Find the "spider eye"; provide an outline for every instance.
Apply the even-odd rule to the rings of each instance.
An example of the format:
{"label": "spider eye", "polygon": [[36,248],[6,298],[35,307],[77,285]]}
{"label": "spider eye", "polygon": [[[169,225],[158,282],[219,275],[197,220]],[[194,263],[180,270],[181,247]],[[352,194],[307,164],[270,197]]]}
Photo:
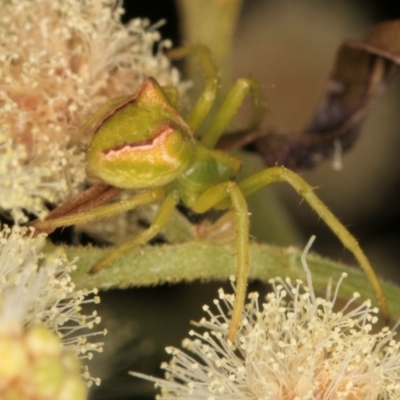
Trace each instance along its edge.
{"label": "spider eye", "polygon": [[194,144],[194,138],[189,128],[168,100],[158,83],[153,78],[147,78],[135,95],[112,111],[99,123],[89,148],[88,155],[87,172],[90,177],[96,178],[115,186],[123,188],[141,189],[162,186],[170,182],[180,174],[188,163]]}

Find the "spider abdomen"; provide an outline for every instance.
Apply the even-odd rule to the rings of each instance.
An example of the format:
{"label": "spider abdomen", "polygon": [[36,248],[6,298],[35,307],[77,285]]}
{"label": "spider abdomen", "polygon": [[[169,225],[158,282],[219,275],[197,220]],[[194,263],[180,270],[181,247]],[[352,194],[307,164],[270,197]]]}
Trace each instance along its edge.
{"label": "spider abdomen", "polygon": [[162,89],[154,79],[148,78],[144,82],[135,95],[125,101],[107,115],[99,124],[94,134],[88,151],[87,172],[90,177],[100,180],[114,186],[131,189],[143,189],[164,186],[176,178],[186,167],[191,157],[195,142],[189,128],[177,111],[169,102]]}

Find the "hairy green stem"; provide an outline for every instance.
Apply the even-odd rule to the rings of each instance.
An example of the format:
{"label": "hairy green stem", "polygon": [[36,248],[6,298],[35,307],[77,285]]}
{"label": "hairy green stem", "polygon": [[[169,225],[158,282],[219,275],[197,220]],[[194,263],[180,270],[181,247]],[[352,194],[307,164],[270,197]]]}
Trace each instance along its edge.
{"label": "hairy green stem", "polygon": [[[227,280],[230,275],[234,274],[234,264],[235,250],[234,246],[210,243],[205,241],[195,241],[177,245],[145,246],[134,250],[115,261],[113,265],[94,275],[88,275],[88,271],[94,263],[111,250],[88,247],[65,247],[69,260],[78,255],[77,268],[72,277],[78,289],[95,287],[103,289],[151,286],[167,283],[190,282],[196,280]],[[288,277],[295,279],[299,278],[305,280],[305,274],[300,259],[302,251],[291,247],[283,248],[254,243],[250,245],[250,279],[257,279],[266,282],[271,278],[279,276],[283,278]],[[350,298],[354,292],[360,292],[361,300],[370,299],[375,302],[374,293],[365,275],[362,271],[320,257],[313,254],[308,254],[307,261],[312,273],[314,289],[318,292],[324,294],[330,277],[334,286],[345,271],[348,275],[341,285],[340,296],[346,298]],[[391,283],[382,283],[383,289],[387,297],[391,314],[393,319],[400,319],[400,289]]]}

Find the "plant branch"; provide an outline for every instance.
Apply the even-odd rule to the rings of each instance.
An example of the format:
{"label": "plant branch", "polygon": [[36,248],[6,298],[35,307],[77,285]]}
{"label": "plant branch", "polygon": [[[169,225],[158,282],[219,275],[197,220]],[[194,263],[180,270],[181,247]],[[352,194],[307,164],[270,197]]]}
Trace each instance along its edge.
{"label": "plant branch", "polygon": [[[111,250],[88,247],[65,247],[64,250],[70,260],[78,255],[77,270],[71,275],[78,289],[95,287],[102,289],[151,286],[167,283],[190,282],[196,280],[227,280],[234,272],[234,263],[235,251],[234,246],[209,243],[205,241],[194,241],[178,245],[144,246],[135,250],[115,261],[113,265],[94,275],[87,275],[88,270],[102,257]],[[304,270],[300,262],[301,251],[293,247],[283,248],[262,244],[253,243],[250,247],[251,266],[250,271],[250,278],[266,282],[271,278],[279,276],[305,280]],[[376,303],[373,290],[364,273],[357,269],[337,263],[313,254],[308,254],[307,261],[313,275],[313,284],[316,292],[325,293],[328,280],[331,278],[334,286],[345,271],[348,275],[341,285],[340,296],[346,298],[351,298],[354,292],[360,292],[361,300],[370,299]],[[396,319],[400,317],[400,288],[388,283],[383,283],[383,287],[387,297],[392,318]]]}

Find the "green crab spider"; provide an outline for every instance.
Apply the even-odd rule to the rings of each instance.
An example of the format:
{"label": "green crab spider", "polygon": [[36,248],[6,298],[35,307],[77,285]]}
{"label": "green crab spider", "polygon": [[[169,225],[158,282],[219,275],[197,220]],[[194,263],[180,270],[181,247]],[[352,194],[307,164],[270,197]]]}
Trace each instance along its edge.
{"label": "green crab spider", "polygon": [[353,254],[367,275],[375,291],[382,313],[388,318],[388,309],[382,288],[369,262],[355,239],[314,193],[313,189],[297,174],[283,167],[277,166],[265,169],[237,183],[233,180],[240,168],[240,161],[224,152],[215,149],[216,144],[246,96],[251,95],[255,105],[254,125],[259,124],[263,114],[262,88],[254,81],[246,78],[238,79],[201,137],[196,139],[195,134],[202,125],[214,103],[218,86],[217,72],[207,47],[198,45],[174,49],[168,54],[172,58],[181,58],[193,54],[198,55],[205,77],[205,88],[185,122],[176,109],[177,93],[173,88],[163,88],[152,78],[147,78],[135,94],[111,100],[89,119],[81,129],[83,131],[92,128],[94,133],[88,150],[87,169],[88,176],[101,182],[98,204],[107,200],[108,185],[112,186],[110,198],[123,189],[136,189],[142,191],[126,200],[93,208],[78,199],[67,207],[56,208],[44,221],[36,220],[31,224],[37,231],[48,232],[58,227],[84,223],[100,219],[150,203],[161,202],[158,212],[150,226],[140,234],[118,247],[91,269],[92,273],[98,272],[133,247],[147,243],[163,228],[178,202],[182,202],[196,213],[203,213],[213,208],[222,210],[234,209],[236,232],[236,297],[228,335],[228,339],[233,340],[240,324],[245,299],[249,269],[249,215],[245,197],[265,186],[275,182],[288,182],[301,197],[303,197],[340,240]]}

